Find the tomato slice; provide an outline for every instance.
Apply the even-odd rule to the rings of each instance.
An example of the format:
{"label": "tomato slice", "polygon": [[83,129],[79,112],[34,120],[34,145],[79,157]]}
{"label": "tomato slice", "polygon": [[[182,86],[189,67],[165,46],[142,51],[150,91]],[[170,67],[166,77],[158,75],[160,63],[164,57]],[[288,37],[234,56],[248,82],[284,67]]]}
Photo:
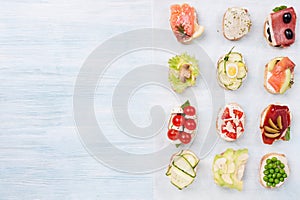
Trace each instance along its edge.
{"label": "tomato slice", "polygon": [[232,132],[228,132],[227,131],[226,136],[232,139],[237,139],[237,134]]}
{"label": "tomato slice", "polygon": [[226,107],[221,118],[221,119],[225,120],[223,119],[226,119],[230,118],[230,114],[229,109],[230,108]]}
{"label": "tomato slice", "polygon": [[242,117],[244,113],[242,111],[234,109],[233,112],[235,115],[236,116],[240,119],[242,118],[240,117]]}
{"label": "tomato slice", "polygon": [[242,122],[240,120],[238,127],[242,128],[241,131],[244,132],[244,128]]}

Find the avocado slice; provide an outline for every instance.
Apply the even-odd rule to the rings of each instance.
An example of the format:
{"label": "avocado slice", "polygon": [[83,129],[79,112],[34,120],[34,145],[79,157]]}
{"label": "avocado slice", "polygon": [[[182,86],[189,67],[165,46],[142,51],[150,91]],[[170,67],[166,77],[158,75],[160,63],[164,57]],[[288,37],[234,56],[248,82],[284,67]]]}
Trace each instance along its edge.
{"label": "avocado slice", "polygon": [[287,69],[285,72],[286,77],[284,83],[281,88],[280,90],[280,94],[282,94],[287,91],[290,87],[291,88],[292,83],[291,78],[292,80],[292,74],[290,70],[291,69]]}
{"label": "avocado slice", "polygon": [[248,159],[248,149],[242,149],[236,150],[236,151],[230,148],[231,149],[227,149],[224,153],[216,155],[214,159],[213,166],[214,181],[220,186],[238,190],[241,191],[243,187],[243,183],[242,179],[246,163]]}
{"label": "avocado slice", "polygon": [[282,57],[277,57],[273,59],[268,63],[268,70],[269,72],[273,70],[274,66],[281,60],[284,58]]}

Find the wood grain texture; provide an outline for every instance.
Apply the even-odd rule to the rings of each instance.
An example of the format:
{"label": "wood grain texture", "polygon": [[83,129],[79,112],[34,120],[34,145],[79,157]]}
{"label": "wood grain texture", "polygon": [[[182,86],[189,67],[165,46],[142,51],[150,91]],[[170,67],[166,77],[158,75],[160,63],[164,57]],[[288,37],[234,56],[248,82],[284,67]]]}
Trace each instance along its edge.
{"label": "wood grain texture", "polygon": [[[81,66],[84,61],[94,48],[112,36],[122,32],[147,26],[151,26],[151,2],[146,0],[136,1],[111,0],[107,1],[87,0],[62,1],[58,0],[49,1],[45,0],[17,0],[15,1],[1,1],[0,14],[0,115],[0,199],[140,199],[152,199],[152,179],[150,175],[136,176],[117,172],[105,167],[91,157],[83,147],[77,134],[73,120],[72,101],[74,82]],[[125,141],[120,145],[127,145]]]}

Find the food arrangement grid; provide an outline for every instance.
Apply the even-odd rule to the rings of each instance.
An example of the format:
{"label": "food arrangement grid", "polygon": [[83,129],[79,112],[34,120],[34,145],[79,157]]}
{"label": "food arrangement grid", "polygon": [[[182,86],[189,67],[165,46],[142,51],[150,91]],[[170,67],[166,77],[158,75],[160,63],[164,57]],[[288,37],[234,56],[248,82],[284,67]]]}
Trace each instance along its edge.
{"label": "food arrangement grid", "polygon": [[[192,184],[183,190],[179,190],[171,184],[169,178],[165,175],[167,168],[166,168],[155,173],[154,182],[154,199],[191,199],[195,198],[208,199],[215,199],[219,198],[226,199],[296,199],[300,196],[299,185],[300,174],[299,169],[300,163],[298,154],[299,144],[300,117],[299,112],[299,99],[300,85],[297,80],[300,80],[298,67],[300,62],[298,55],[299,49],[299,24],[297,19],[296,32],[296,42],[287,48],[276,48],[269,45],[263,36],[265,19],[271,12],[274,7],[284,5],[293,6],[298,15],[300,8],[300,3],[291,1],[223,1],[219,0],[207,2],[201,1],[168,1],[155,1],[153,9],[153,26],[159,28],[170,29],[169,20],[170,16],[170,6],[175,3],[187,3],[196,8],[199,24],[206,28],[202,36],[193,41],[199,45],[205,50],[213,62],[214,66],[205,66],[201,65],[201,58],[194,55],[199,61],[200,73],[201,74],[201,68],[208,67],[216,69],[218,59],[229,51],[235,45],[235,50],[243,54],[248,70],[248,75],[241,88],[235,91],[225,91],[225,103],[237,102],[244,109],[246,118],[245,125],[245,132],[237,141],[229,142],[219,139],[210,154],[204,158],[200,159],[196,179]],[[228,148],[239,149],[247,148],[249,151],[249,157],[243,178],[244,186],[242,191],[227,189],[219,186],[214,183],[212,170],[212,165],[215,155],[222,153]],[[273,103],[280,103],[288,105],[292,114],[291,131],[291,140],[286,142],[282,141],[278,141],[271,145],[263,144],[259,127],[260,125],[260,116],[264,108]],[[295,83],[292,88],[282,95],[274,95],[267,92],[264,87],[264,69],[266,64],[273,58],[280,56],[287,56],[296,64],[295,71]],[[286,155],[290,169],[290,174],[287,181],[280,188],[272,189],[267,189],[261,186],[259,182],[259,173],[260,161],[263,156],[271,152],[282,153]],[[236,6],[246,8],[249,12],[252,23],[251,29],[249,33],[239,41],[230,41],[224,38],[222,31],[222,21],[223,15],[228,8]],[[199,120],[197,126],[208,126],[204,123]],[[200,142],[195,141],[194,145],[204,145]],[[202,106],[211,102],[201,102]],[[208,114],[200,111],[198,115]],[[215,123],[216,119],[211,119],[211,123]],[[158,147],[165,142],[158,142]],[[199,140],[202,139],[200,130],[199,133],[200,137]],[[201,82],[201,75],[197,81]],[[216,131],[208,134],[217,134]],[[199,90],[197,86],[193,89]],[[193,152],[196,154],[200,152]]]}

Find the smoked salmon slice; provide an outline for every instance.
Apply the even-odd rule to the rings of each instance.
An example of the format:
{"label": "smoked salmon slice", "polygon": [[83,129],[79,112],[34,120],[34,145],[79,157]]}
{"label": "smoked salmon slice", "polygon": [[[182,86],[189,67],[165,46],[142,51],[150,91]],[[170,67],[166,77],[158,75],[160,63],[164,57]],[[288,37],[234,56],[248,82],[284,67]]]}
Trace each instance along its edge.
{"label": "smoked salmon slice", "polygon": [[171,12],[170,22],[171,28],[176,37],[178,41],[184,43],[189,41],[195,38],[200,36],[204,30],[204,28],[198,25],[197,21],[197,17],[196,13],[195,8],[185,3],[181,5],[177,4],[170,6]]}
{"label": "smoked salmon slice", "polygon": [[294,70],[295,65],[288,57],[284,57],[275,65],[272,71],[271,70],[272,76],[268,79],[268,83],[273,87],[276,92],[280,92],[280,90],[282,87],[286,79],[286,70],[290,70],[292,73]]}

